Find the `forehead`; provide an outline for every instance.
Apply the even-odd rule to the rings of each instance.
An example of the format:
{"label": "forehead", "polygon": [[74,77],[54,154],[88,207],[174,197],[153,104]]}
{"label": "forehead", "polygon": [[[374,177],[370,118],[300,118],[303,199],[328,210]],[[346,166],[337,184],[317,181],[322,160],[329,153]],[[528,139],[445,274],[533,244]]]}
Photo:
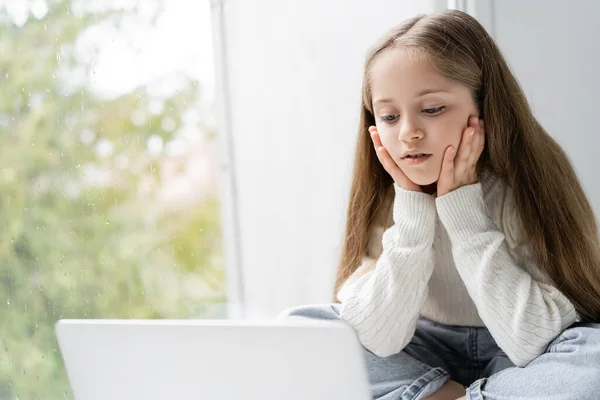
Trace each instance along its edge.
{"label": "forehead", "polygon": [[429,60],[424,56],[420,56],[401,48],[393,48],[387,50],[380,54],[375,58],[371,67],[369,78],[371,91],[374,97],[378,95],[383,97],[398,96],[415,96],[424,90],[435,89],[451,90],[456,84],[442,75],[432,69]]}

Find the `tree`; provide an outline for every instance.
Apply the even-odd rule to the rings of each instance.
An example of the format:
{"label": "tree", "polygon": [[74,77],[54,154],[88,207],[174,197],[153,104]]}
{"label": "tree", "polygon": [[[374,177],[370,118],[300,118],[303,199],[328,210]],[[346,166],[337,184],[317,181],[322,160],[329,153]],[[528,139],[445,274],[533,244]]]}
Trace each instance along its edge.
{"label": "tree", "polygon": [[[212,145],[209,138],[176,157],[165,153],[163,144],[180,140],[177,133],[186,125],[183,116],[197,105],[200,94],[198,83],[186,77],[175,93],[163,98],[152,97],[147,85],[113,99],[98,98],[85,80],[74,82],[65,78],[78,70],[93,75],[92,67],[82,62],[75,50],[75,44],[87,30],[100,24],[113,24],[117,30],[125,13],[113,11],[75,14],[73,0],[60,0],[49,4],[48,12],[40,19],[31,17],[21,26],[16,25],[4,9],[0,9],[0,316],[0,398],[71,398],[66,375],[54,333],[54,323],[61,318],[183,318],[205,316],[224,317],[223,310],[209,306],[225,302],[224,274],[221,253],[219,202],[214,190],[189,190],[189,194],[175,202],[163,200],[166,186],[175,178],[185,178],[186,166],[198,156],[192,150]],[[201,120],[192,127],[199,132],[208,130]],[[152,105],[161,103],[159,113]]]}

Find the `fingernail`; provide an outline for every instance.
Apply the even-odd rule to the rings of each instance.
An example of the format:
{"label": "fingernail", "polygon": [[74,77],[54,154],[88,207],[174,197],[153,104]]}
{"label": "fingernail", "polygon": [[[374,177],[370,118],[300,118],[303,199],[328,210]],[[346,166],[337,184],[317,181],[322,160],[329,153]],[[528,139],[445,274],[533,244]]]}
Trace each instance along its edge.
{"label": "fingernail", "polygon": [[469,136],[474,136],[475,132],[475,131],[473,128],[469,134]]}

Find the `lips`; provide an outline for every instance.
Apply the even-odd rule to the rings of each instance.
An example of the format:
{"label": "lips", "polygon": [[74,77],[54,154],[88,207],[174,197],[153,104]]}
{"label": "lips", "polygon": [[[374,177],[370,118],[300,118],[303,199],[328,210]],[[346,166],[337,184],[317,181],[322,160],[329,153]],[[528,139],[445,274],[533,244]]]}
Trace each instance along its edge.
{"label": "lips", "polygon": [[411,166],[415,166],[420,165],[426,162],[431,156],[430,154],[420,153],[416,153],[413,155],[409,155],[404,157],[401,161],[407,165]]}
{"label": "lips", "polygon": [[432,154],[424,153],[416,153],[414,154],[409,154],[401,158],[403,159],[420,158],[418,157],[428,156]]}

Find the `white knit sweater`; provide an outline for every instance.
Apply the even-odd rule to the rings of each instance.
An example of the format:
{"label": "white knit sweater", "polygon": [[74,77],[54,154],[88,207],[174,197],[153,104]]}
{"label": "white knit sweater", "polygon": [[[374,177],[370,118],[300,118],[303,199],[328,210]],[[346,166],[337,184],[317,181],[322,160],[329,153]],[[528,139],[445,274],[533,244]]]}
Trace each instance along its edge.
{"label": "white knit sweater", "polygon": [[354,327],[362,344],[377,356],[385,357],[400,352],[413,338],[419,316],[447,325],[486,326],[500,347],[517,366],[524,366],[544,352],[551,341],[578,318],[573,305],[534,264],[531,252],[524,244],[512,190],[500,180],[488,173],[482,173],[479,183],[462,187],[438,198],[423,193],[404,190],[395,185],[391,186],[380,213],[376,217],[366,255],[358,269],[344,284],[338,294],[341,304],[341,318]]}

